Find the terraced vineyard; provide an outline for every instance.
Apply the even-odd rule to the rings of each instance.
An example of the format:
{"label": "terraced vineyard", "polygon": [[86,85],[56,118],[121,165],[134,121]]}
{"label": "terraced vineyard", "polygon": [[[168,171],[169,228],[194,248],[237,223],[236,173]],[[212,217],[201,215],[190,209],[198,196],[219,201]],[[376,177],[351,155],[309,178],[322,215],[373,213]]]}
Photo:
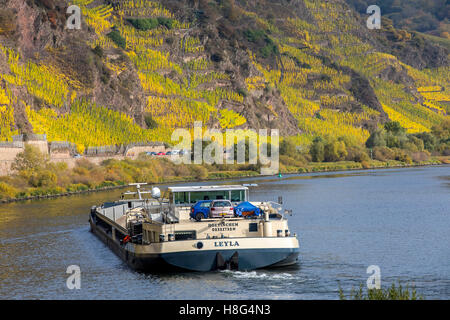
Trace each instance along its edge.
{"label": "terraced vineyard", "polygon": [[1,127],[0,136],[0,141],[6,141],[10,140],[12,136],[17,134],[19,132],[14,129],[14,110],[11,105],[11,96],[4,90],[0,88],[0,129]]}
{"label": "terraced vineyard", "polygon": [[[71,105],[71,112],[63,115],[58,115],[53,109],[45,108],[35,112],[30,106],[26,106],[26,110],[28,117],[34,128],[35,133],[42,134],[47,134],[49,141],[76,141],[78,152],[84,152],[84,146],[120,145],[138,141],[154,141],[160,138],[161,131],[157,132],[150,130],[144,130],[133,121],[134,120],[125,114],[108,109],[83,100],[77,101]],[[169,132],[166,132],[166,140],[168,136]]]}

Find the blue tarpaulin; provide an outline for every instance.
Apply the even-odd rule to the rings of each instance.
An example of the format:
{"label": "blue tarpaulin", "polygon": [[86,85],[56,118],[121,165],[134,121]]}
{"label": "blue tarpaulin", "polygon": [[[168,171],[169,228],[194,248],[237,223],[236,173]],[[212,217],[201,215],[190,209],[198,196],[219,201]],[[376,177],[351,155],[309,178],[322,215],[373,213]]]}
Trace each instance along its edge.
{"label": "blue tarpaulin", "polygon": [[235,211],[236,215],[240,217],[243,216],[258,216],[261,214],[261,210],[257,207],[253,205],[249,202],[243,202],[236,206],[235,207]]}

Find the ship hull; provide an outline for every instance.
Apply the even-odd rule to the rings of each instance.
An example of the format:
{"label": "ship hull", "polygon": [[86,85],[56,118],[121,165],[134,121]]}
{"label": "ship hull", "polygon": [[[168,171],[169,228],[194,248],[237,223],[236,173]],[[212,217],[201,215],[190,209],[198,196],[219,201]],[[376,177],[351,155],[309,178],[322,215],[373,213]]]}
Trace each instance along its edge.
{"label": "ship hull", "polygon": [[299,253],[297,237],[247,238],[205,239],[176,241],[157,243],[149,245],[142,245],[130,243],[122,244],[117,240],[112,238],[111,234],[93,221],[91,216],[90,223],[92,232],[133,269],[146,272],[176,270],[202,271],[203,272],[224,269],[228,269],[245,271],[263,268],[290,266],[297,263]]}

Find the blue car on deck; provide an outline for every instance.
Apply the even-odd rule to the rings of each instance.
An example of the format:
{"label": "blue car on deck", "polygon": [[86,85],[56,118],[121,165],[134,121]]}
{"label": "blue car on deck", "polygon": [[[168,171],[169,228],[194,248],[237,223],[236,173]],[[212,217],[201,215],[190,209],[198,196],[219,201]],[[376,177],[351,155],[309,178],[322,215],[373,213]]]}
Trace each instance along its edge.
{"label": "blue car on deck", "polygon": [[242,202],[234,208],[235,215],[239,217],[259,216],[262,214],[262,210],[255,206],[249,202]]}
{"label": "blue car on deck", "polygon": [[200,221],[205,218],[206,219],[209,217],[210,207],[212,200],[201,200],[194,204],[191,208],[190,217],[196,220],[196,221]]}

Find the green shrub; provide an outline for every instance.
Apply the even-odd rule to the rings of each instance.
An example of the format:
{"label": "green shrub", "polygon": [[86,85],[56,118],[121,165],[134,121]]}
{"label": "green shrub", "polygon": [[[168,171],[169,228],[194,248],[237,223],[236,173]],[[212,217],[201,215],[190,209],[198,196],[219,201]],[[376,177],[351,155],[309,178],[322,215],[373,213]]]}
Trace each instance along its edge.
{"label": "green shrub", "polygon": [[140,30],[144,30],[144,31],[153,29],[159,26],[159,23],[157,18],[147,18],[143,19],[127,19],[135,28]]}
{"label": "green shrub", "polygon": [[397,287],[393,282],[390,288],[386,289],[368,289],[364,292],[362,283],[361,285],[360,283],[359,290],[355,291],[353,287],[348,297],[346,297],[341,287],[339,285],[339,296],[340,300],[399,300],[422,300],[425,298],[421,295],[418,295],[414,287],[410,288],[408,285],[404,287],[399,283]]}
{"label": "green shrub", "polygon": [[437,143],[437,138],[432,134],[428,132],[422,132],[424,133],[420,133],[413,135],[423,141],[424,147],[426,150],[430,151],[434,151],[435,148]]}
{"label": "green shrub", "polygon": [[390,148],[403,148],[403,147],[408,141],[407,135],[403,132],[395,133],[391,131],[386,131],[385,136],[386,146]]}
{"label": "green shrub", "polygon": [[327,142],[324,149],[324,160],[327,162],[332,162],[344,160],[347,155],[346,144],[342,141],[336,140],[332,140]]}
{"label": "green shrub", "polygon": [[207,169],[203,167],[200,165],[193,165],[191,169],[193,174],[194,178],[202,180],[207,178],[208,177],[208,173]]}
{"label": "green shrub", "polygon": [[47,157],[42,153],[40,151],[37,147],[27,144],[25,147],[23,152],[19,153],[16,157],[11,169],[18,171],[19,173],[22,171],[30,171],[39,170],[43,168],[47,165],[48,161],[48,157]]}
{"label": "green shrub", "polygon": [[279,53],[278,47],[274,44],[267,44],[266,46],[260,49],[260,53],[262,57],[267,58],[273,55],[275,55]]}
{"label": "green shrub", "polygon": [[104,54],[103,49],[102,50],[101,46],[97,45],[93,50],[93,51],[98,57],[102,58]]}
{"label": "green shrub", "polygon": [[156,18],[147,18],[131,19],[127,19],[136,29],[145,31],[157,28],[159,26],[163,26],[170,30],[173,28],[174,20],[170,18],[160,17]]}
{"label": "green shrub", "polygon": [[407,164],[412,164],[412,160],[410,156],[407,151],[404,150],[399,148],[394,148],[392,149],[395,155],[395,160],[403,162]]}
{"label": "green shrub", "polygon": [[348,154],[347,149],[345,142],[341,139],[335,139],[329,136],[327,140],[321,137],[318,137],[313,140],[313,143],[310,148],[310,152],[313,162],[333,162],[345,160]]}
{"label": "green shrub", "polygon": [[244,35],[245,35],[248,41],[256,43],[257,42],[266,38],[267,36],[265,32],[265,31],[260,29],[258,30],[256,30],[248,29],[244,31]]}
{"label": "green shrub", "polygon": [[375,147],[373,150],[372,154],[373,158],[377,160],[382,161],[394,160],[395,158],[395,154],[390,148],[384,147]]}
{"label": "green shrub", "polygon": [[158,127],[158,123],[153,119],[151,114],[146,114],[144,118],[144,120],[146,124],[148,129],[154,129]]}
{"label": "green shrub", "polygon": [[0,182],[0,200],[3,199],[8,199],[15,198],[18,191],[17,189],[4,182]]}
{"label": "green shrub", "polygon": [[313,162],[323,162],[325,158],[325,142],[322,137],[317,137],[313,140],[313,144],[310,148],[310,152],[312,159]]}
{"label": "green shrub", "polygon": [[34,174],[30,177],[29,184],[33,186],[34,187],[53,187],[56,185],[57,181],[57,175],[53,172],[49,170],[44,170],[40,171],[34,172]]}
{"label": "green shrub", "polygon": [[272,39],[268,35],[265,30],[259,29],[253,30],[255,29],[248,29],[244,31],[244,35],[248,41],[261,45],[259,52],[262,57],[267,58],[271,56],[279,53],[278,47]]}
{"label": "green shrub", "polygon": [[280,155],[286,155],[290,157],[294,157],[296,156],[298,152],[297,152],[295,143],[292,140],[288,139],[283,139],[280,144],[279,147],[279,151]]}
{"label": "green shrub", "polygon": [[305,166],[306,164],[305,162],[296,159],[286,155],[280,155],[280,163],[281,163],[286,166],[301,167]]}
{"label": "green shrub", "polygon": [[69,192],[74,192],[87,190],[90,188],[86,185],[82,184],[71,184],[65,189]]}
{"label": "green shrub", "polygon": [[370,159],[365,149],[361,147],[353,146],[351,146],[347,148],[347,156],[344,158],[348,161],[352,161],[364,163],[362,162],[368,162]]}
{"label": "green shrub", "polygon": [[39,196],[58,195],[64,193],[66,190],[60,187],[53,187],[51,188],[29,188],[27,191],[27,196],[35,196],[33,197]]}
{"label": "green shrub", "polygon": [[27,197],[28,196],[27,192],[23,191],[19,192],[18,192],[15,197],[18,199],[22,199]]}
{"label": "green shrub", "polygon": [[157,18],[159,25],[164,26],[168,29],[171,30],[173,27],[173,23],[174,23],[173,19],[161,17],[159,17]]}
{"label": "green shrub", "polygon": [[104,181],[98,185],[97,186],[96,188],[99,189],[105,187],[109,187],[116,186],[116,183],[113,181]]}
{"label": "green shrub", "polygon": [[391,132],[395,134],[398,134],[406,132],[406,129],[402,127],[398,121],[389,121],[391,122],[386,122],[384,125],[384,127],[387,132]]}
{"label": "green shrub", "polygon": [[384,130],[375,130],[370,136],[366,142],[366,146],[367,148],[382,147],[386,147],[385,133]]}
{"label": "green shrub", "polygon": [[408,135],[408,142],[405,144],[404,144],[403,148],[414,152],[420,152],[425,150],[424,141],[421,139],[413,135]]}
{"label": "green shrub", "polygon": [[118,30],[114,30],[107,34],[107,35],[110,39],[120,47],[124,49],[126,49],[126,40],[122,36]]}
{"label": "green shrub", "polygon": [[47,195],[57,195],[65,193],[65,188],[60,187],[56,186],[56,187],[47,188],[44,190],[44,194]]}
{"label": "green shrub", "polygon": [[442,142],[449,142],[450,140],[450,118],[446,117],[444,121],[440,124],[433,127],[432,130],[432,134],[438,139]]}

